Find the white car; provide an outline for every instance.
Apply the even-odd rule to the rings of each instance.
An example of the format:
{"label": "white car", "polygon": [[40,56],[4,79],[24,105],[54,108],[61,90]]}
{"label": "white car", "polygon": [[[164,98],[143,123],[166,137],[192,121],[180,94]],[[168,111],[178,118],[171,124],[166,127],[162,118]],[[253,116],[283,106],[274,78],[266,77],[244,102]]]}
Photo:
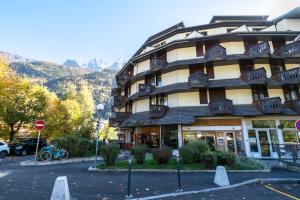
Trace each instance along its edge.
{"label": "white car", "polygon": [[0,142],[0,159],[5,158],[5,155],[6,157],[9,153],[9,149],[8,145],[4,142]]}

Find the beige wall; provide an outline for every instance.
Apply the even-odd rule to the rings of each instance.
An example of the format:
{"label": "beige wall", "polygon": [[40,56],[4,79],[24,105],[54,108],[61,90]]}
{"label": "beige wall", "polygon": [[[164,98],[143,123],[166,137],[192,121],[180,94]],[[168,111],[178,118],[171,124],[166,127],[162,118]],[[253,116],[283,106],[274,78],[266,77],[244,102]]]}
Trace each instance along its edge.
{"label": "beige wall", "polygon": [[214,71],[215,79],[222,79],[239,78],[240,76],[240,72],[239,65],[237,64],[232,64],[234,65],[217,66],[214,67]]}
{"label": "beige wall", "polygon": [[144,100],[140,100],[133,102],[132,107],[132,112],[135,113],[140,112],[149,111],[149,99],[142,99]]}
{"label": "beige wall", "polygon": [[244,54],[245,51],[243,42],[241,41],[237,42],[230,42],[220,43],[220,45],[224,47],[225,49],[226,47],[226,52],[228,55],[233,54]]}
{"label": "beige wall", "polygon": [[219,27],[217,28],[213,28],[205,30],[201,30],[200,32],[205,31],[207,31],[207,35],[214,35],[227,33],[227,28],[234,29],[238,27]]}
{"label": "beige wall", "polygon": [[143,80],[139,81],[131,85],[131,94],[129,95],[132,95],[136,93],[137,91],[138,93],[138,85],[140,84],[144,84],[145,82],[146,81]]}
{"label": "beige wall", "polygon": [[285,31],[289,30],[294,31],[300,31],[300,19],[285,19],[283,20],[279,22],[278,22],[276,26],[278,31]]}
{"label": "beige wall", "polygon": [[200,106],[199,93],[200,92],[186,92],[184,93],[180,93],[172,94],[168,95],[168,106],[171,107],[178,107],[195,106]]}
{"label": "beige wall", "polygon": [[282,102],[284,102],[285,101],[283,91],[282,89],[268,89],[269,96],[270,98],[273,97],[280,97]]}
{"label": "beige wall", "polygon": [[233,89],[231,90],[225,90],[227,99],[231,99],[233,102],[233,104],[251,104],[253,102],[251,89]]}
{"label": "beige wall", "polygon": [[285,64],[286,70],[287,70],[299,67],[299,64]]}
{"label": "beige wall", "polygon": [[188,81],[189,73],[189,69],[181,69],[183,70],[178,70],[163,74],[162,75],[162,86],[164,86],[176,83],[182,82],[186,82]]}
{"label": "beige wall", "polygon": [[183,60],[196,58],[196,48],[194,45],[193,47],[181,48],[172,50],[167,52],[167,61],[169,62],[173,62],[177,60]]}
{"label": "beige wall", "polygon": [[150,70],[150,59],[148,59],[144,61],[136,64],[134,67],[134,75],[135,75],[142,72],[149,70]]}
{"label": "beige wall", "polygon": [[256,69],[264,67],[266,71],[267,77],[271,77],[271,72],[270,65],[268,64],[259,64],[255,63],[254,66],[255,70]]}

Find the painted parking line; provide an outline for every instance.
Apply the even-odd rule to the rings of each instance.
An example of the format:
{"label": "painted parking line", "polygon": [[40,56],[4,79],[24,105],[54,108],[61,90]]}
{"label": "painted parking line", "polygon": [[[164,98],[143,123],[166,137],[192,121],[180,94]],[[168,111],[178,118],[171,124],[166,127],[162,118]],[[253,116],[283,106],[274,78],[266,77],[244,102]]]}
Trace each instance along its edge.
{"label": "painted parking line", "polygon": [[269,189],[270,189],[270,190],[285,196],[290,198],[294,200],[300,200],[300,198],[298,198],[289,194],[286,193],[276,189],[270,186],[266,185],[264,186]]}

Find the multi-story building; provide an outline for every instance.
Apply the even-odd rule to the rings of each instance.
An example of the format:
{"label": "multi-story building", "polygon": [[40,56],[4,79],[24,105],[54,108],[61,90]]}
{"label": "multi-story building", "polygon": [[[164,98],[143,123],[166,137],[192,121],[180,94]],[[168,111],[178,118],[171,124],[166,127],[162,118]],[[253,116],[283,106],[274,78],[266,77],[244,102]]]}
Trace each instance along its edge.
{"label": "multi-story building", "polygon": [[190,27],[185,27],[183,23],[177,24],[150,37],[132,57],[116,76],[118,87],[111,90],[114,101],[113,111],[115,116],[110,119],[110,126],[119,127],[120,137],[124,142],[125,147],[143,143],[153,148],[167,145],[175,149],[192,140],[202,139],[207,141],[214,148],[254,157],[261,158],[267,157],[276,158],[277,154],[274,149],[274,144],[292,143],[299,143],[299,133],[295,128],[295,120],[300,118],[300,97],[299,93],[300,77],[300,6],[282,16],[269,21],[267,16],[214,16],[208,24]]}

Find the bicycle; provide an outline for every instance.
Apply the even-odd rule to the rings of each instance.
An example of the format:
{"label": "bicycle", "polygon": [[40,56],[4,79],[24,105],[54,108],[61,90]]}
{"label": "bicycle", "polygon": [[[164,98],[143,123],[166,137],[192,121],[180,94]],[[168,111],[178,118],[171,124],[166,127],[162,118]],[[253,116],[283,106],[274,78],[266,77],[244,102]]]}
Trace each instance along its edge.
{"label": "bicycle", "polygon": [[56,147],[53,145],[47,145],[47,146],[43,148],[42,152],[40,154],[40,159],[43,161],[50,161],[52,158],[57,159],[63,160],[68,158],[69,154],[68,153],[65,149]]}

